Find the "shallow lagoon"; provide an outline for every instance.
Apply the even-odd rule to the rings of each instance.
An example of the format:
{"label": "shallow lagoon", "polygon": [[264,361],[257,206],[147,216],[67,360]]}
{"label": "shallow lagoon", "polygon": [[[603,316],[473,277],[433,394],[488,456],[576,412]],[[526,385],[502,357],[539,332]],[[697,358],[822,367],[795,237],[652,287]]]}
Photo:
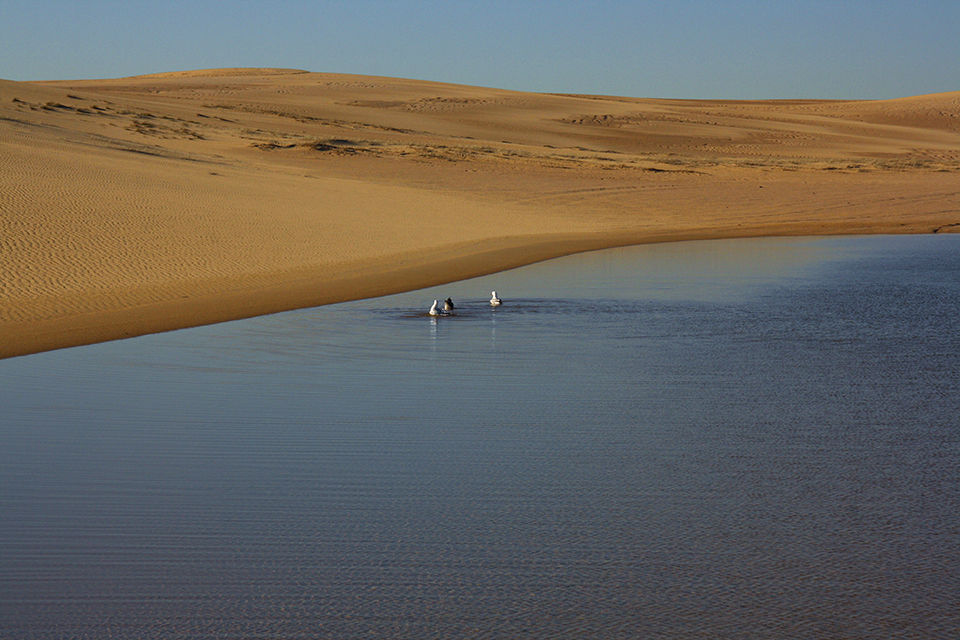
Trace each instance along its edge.
{"label": "shallow lagoon", "polygon": [[[0,518],[0,637],[246,638],[251,637],[507,637],[956,638],[960,632],[960,457],[960,237],[914,236],[726,241],[650,246],[585,254],[435,289],[0,361]],[[426,308],[449,295],[460,304],[454,317],[429,319]],[[485,303],[494,288],[505,301],[496,310]]]}

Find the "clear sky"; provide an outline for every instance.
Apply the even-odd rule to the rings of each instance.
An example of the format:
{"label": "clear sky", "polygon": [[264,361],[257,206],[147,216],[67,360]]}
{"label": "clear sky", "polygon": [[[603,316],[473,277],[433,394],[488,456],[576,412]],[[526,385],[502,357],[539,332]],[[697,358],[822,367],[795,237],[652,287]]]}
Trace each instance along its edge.
{"label": "clear sky", "polygon": [[577,1],[291,0],[0,0],[0,79],[25,80],[111,78],[159,72],[224,67],[277,67],[422,79],[529,91],[707,99],[818,98],[879,99],[960,90],[960,0],[741,0]]}

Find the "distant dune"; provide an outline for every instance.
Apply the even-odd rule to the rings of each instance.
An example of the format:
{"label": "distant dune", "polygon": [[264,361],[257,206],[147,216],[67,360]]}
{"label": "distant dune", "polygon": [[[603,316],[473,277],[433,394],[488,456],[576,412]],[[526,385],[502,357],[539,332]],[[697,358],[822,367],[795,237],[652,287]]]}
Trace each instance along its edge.
{"label": "distant dune", "polygon": [[0,81],[0,358],[15,355],[407,290],[475,276],[577,251],[645,242],[784,234],[923,233],[960,231],[960,92],[878,101],[692,101],[527,93],[420,81],[275,69],[226,69],[178,72],[109,80],[32,83]]}

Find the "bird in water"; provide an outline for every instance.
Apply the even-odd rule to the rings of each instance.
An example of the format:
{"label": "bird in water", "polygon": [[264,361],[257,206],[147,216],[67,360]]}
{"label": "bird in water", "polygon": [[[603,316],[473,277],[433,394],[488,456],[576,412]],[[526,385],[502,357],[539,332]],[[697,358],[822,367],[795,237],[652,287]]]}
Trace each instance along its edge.
{"label": "bird in water", "polygon": [[492,296],[490,300],[490,305],[493,306],[498,306],[502,304],[501,298],[497,297],[496,291],[492,291]]}
{"label": "bird in water", "polygon": [[444,316],[449,315],[449,312],[444,309],[438,309],[439,301],[434,299],[433,304],[428,312],[430,316]]}
{"label": "bird in water", "polygon": [[448,312],[452,311],[456,308],[451,298],[448,297],[444,302],[444,310]]}

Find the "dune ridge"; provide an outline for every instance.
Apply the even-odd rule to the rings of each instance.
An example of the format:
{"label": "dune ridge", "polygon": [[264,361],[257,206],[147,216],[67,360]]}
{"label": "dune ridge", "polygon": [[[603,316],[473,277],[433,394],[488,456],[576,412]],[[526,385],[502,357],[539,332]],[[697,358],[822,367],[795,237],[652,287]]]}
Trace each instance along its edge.
{"label": "dune ridge", "polygon": [[693,101],[528,93],[412,80],[276,69],[224,69],[174,72],[119,79],[33,83],[0,81],[0,358],[419,288],[488,273],[570,253],[647,242],[770,235],[960,232],[960,92],[878,101]]}

